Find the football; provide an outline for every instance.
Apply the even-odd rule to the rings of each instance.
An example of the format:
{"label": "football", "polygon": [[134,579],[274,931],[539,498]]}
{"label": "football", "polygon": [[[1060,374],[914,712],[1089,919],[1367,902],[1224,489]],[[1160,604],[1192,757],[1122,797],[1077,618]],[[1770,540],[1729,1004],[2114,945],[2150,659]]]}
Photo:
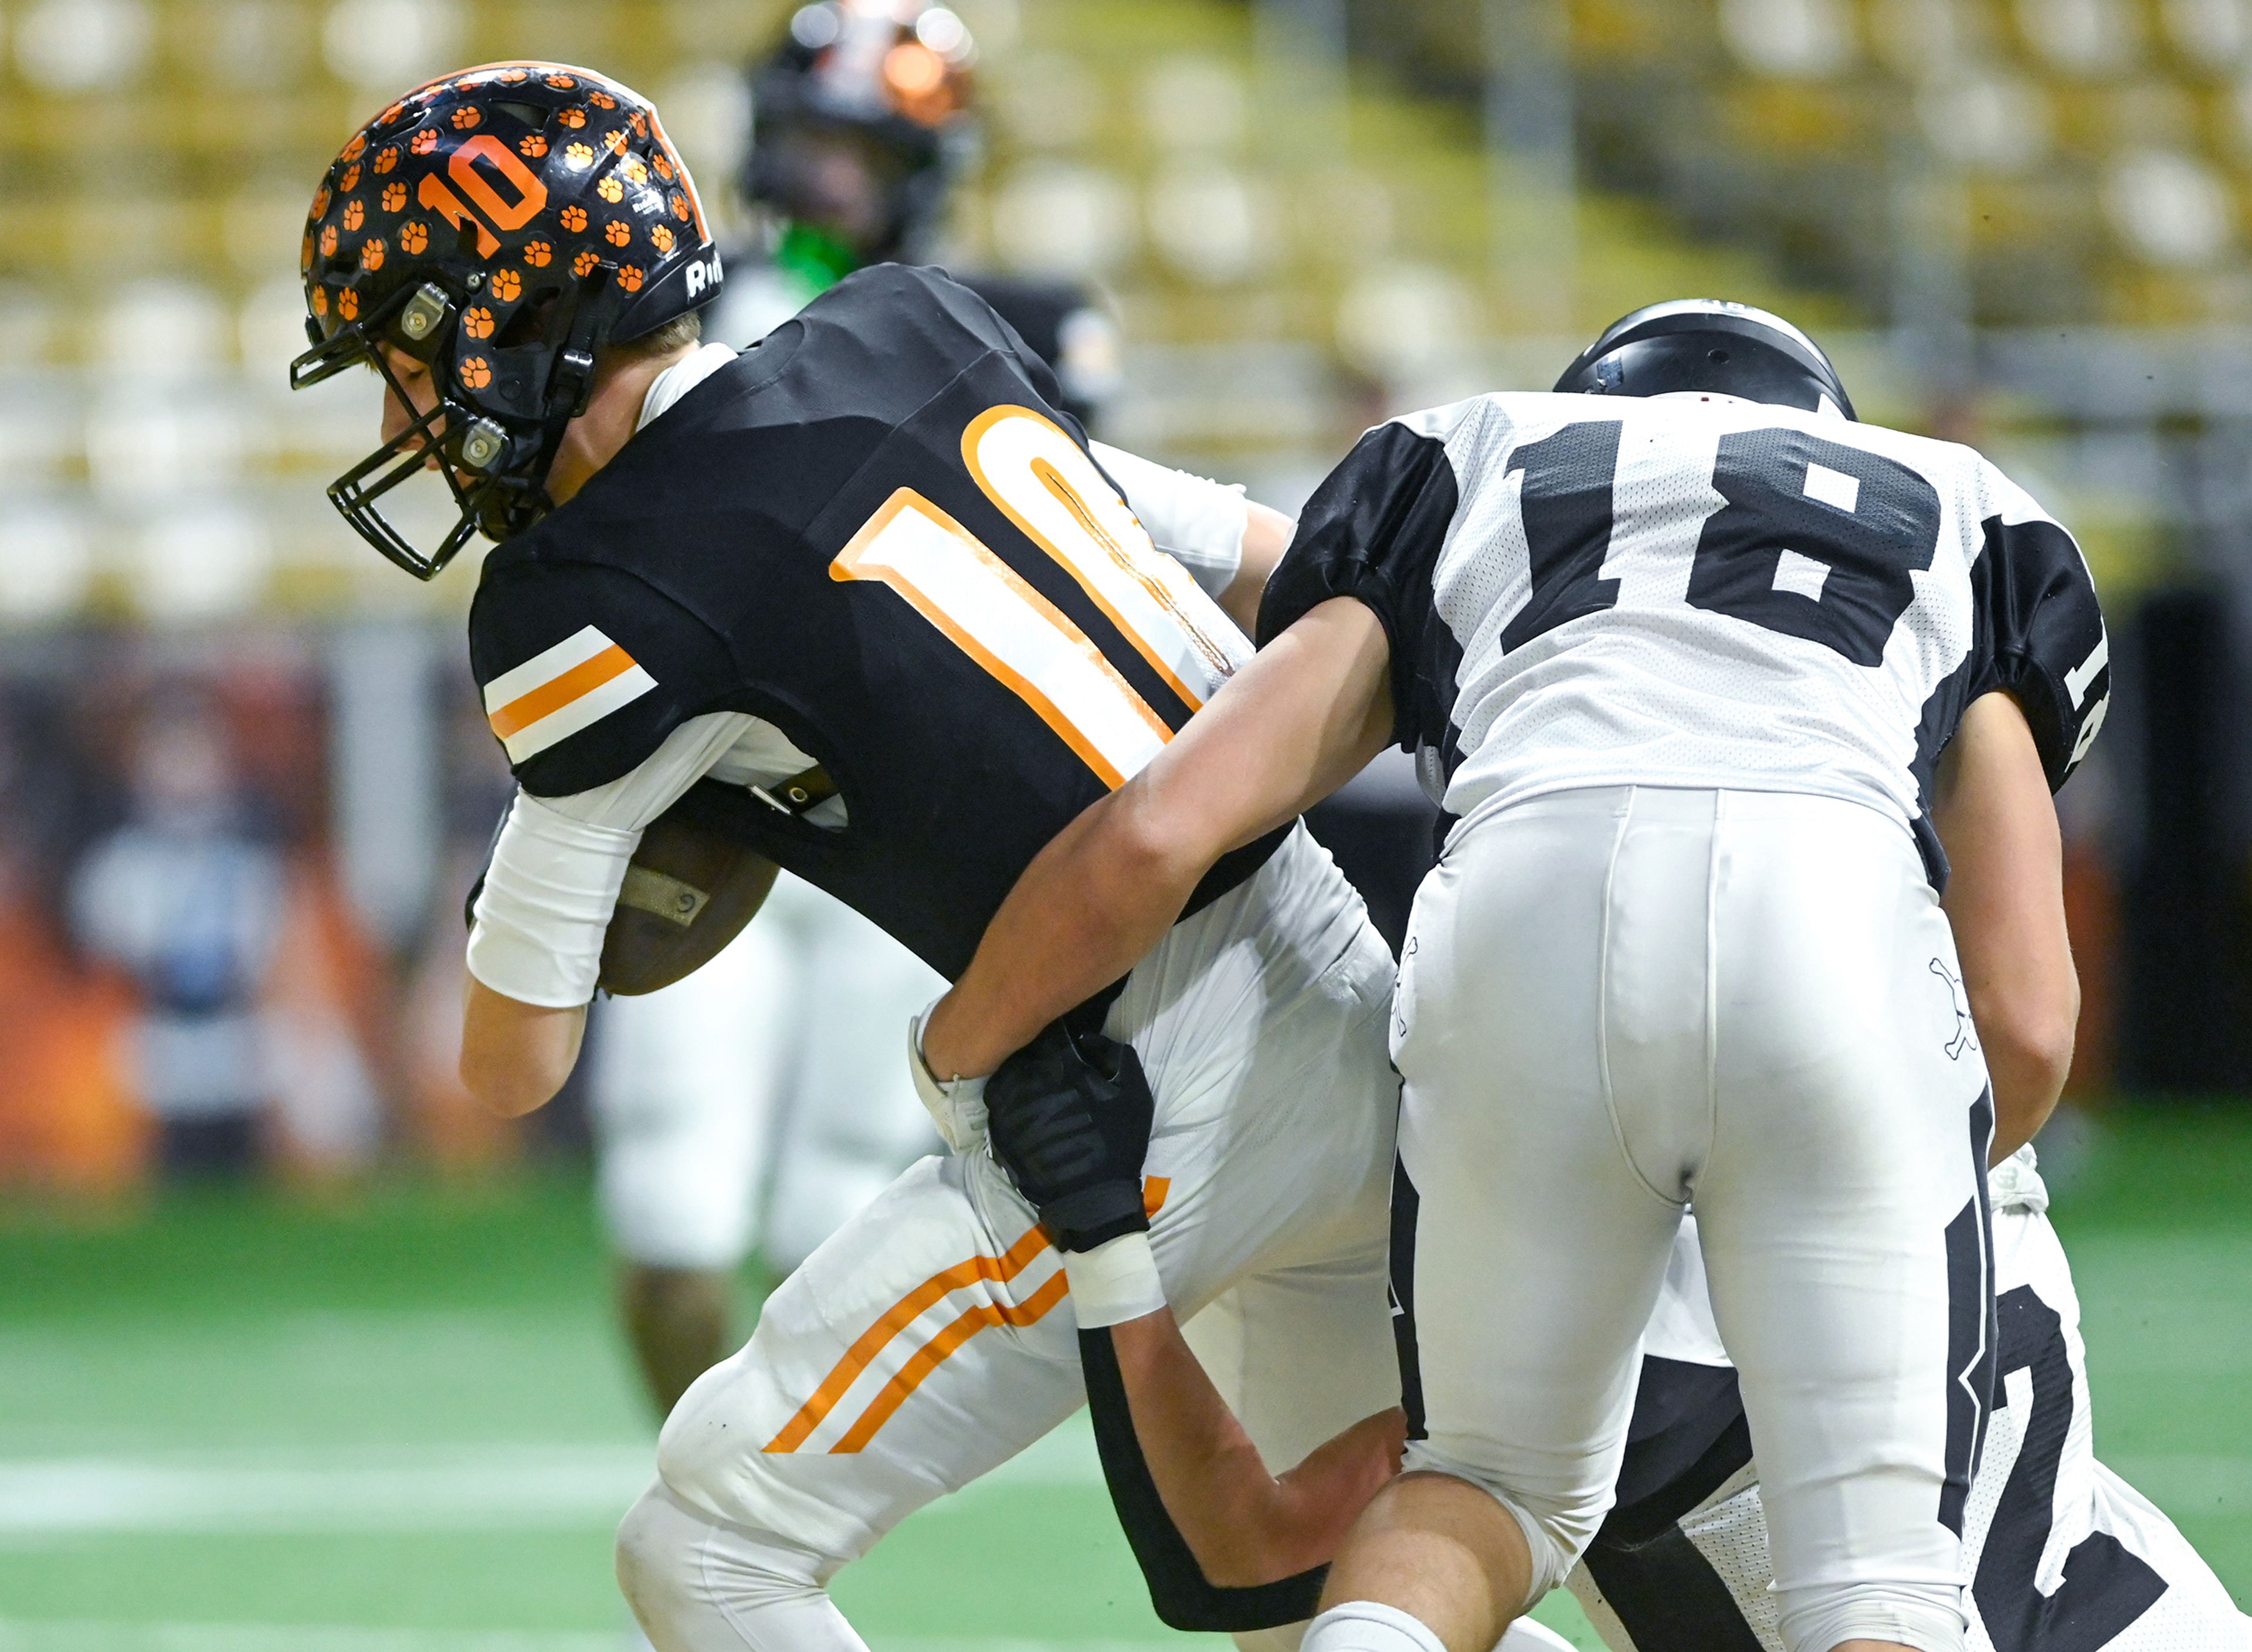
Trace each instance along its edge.
{"label": "football", "polygon": [[602,948],[599,984],[607,992],[622,997],[651,993],[679,981],[714,957],[744,928],[763,903],[778,873],[776,864],[752,851],[678,804],[647,828],[626,872]]}

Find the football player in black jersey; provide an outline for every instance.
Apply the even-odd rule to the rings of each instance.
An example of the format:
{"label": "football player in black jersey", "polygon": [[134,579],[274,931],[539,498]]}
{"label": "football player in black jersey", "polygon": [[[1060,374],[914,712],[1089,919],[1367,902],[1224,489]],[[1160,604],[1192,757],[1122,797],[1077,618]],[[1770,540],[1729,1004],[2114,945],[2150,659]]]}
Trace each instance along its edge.
{"label": "football player in black jersey", "polygon": [[[753,1247],[776,1275],[786,1273],[934,1142],[928,1121],[893,1049],[892,1031],[943,986],[929,968],[842,902],[787,873],[776,881],[754,925],[712,962],[664,991],[606,1003],[593,1024],[589,1094],[601,1211],[618,1259],[622,1315],[660,1415],[725,1351],[736,1267]],[[747,349],[850,272],[882,261],[929,262],[976,116],[975,45],[956,15],[926,0],[870,6],[821,0],[801,8],[750,71],[754,137],[737,178],[756,224],[746,244],[726,249],[726,283],[701,316],[705,339]],[[1176,524],[1165,545],[1248,624],[1257,587],[1286,533],[1234,495],[1106,449],[1100,462],[1131,491],[1146,525]],[[1074,283],[960,274],[1056,372],[1063,408],[1086,425],[1118,373],[1116,328],[1096,296]],[[1229,596],[1255,518],[1253,565],[1242,590]]]}
{"label": "football player in black jersey", "polygon": [[1393,739],[1417,752],[1459,819],[1411,924],[1391,1035],[1404,1089],[1399,1294],[1422,1413],[1403,1475],[1363,1513],[1331,1574],[1309,1652],[1472,1652],[1567,1574],[1597,1534],[1630,1431],[1636,1357],[1689,1197],[1761,1461],[1781,1640],[1789,1652],[1963,1646],[1965,1504],[1993,1383],[1995,1338],[1985,1165],[2029,1140],[2061,1087],[2076,1007],[2051,793],[2082,756],[2109,702],[2108,649],[2091,580],[2069,536],[1975,453],[1859,424],[1827,357],[1789,323],[1740,306],[1692,300],[1636,313],[1603,335],[1549,396],[1489,395],[1380,426],[1318,490],[1262,605],[1262,653],[1167,750],[1049,843],[997,915],[972,965],[926,1021],[918,1051],[937,1071],[989,1073],[1064,1007],[1136,957],[1215,859],[1308,807]]}
{"label": "football player in black jersey", "polygon": [[[511,1112],[543,1104],[573,1065],[606,929],[642,828],[678,806],[856,907],[945,975],[962,968],[1005,892],[1053,832],[1148,763],[1250,655],[1242,630],[1146,529],[1163,512],[1096,461],[1046,367],[988,304],[937,272],[886,264],[853,274],[747,352],[697,344],[694,310],[722,278],[691,184],[650,106],[617,83],[567,66],[506,63],[466,71],[410,93],[350,141],[316,192],[303,251],[312,348],[292,368],[300,385],[365,364],[387,386],[383,446],[330,489],[354,528],[418,577],[434,577],[482,526],[492,538],[469,621],[472,666],[520,788],[476,904],[462,1064],[471,1090]],[[769,1298],[750,1344],[699,1379],[665,1425],[657,1483],[621,1528],[620,1576],[659,1647],[860,1647],[826,1594],[827,1579],[907,1513],[1007,1459],[1082,1403],[1074,1332],[1143,1315],[1161,1300],[1201,1317],[1224,1391],[1265,1461],[1292,1465],[1285,1538],[1215,1578],[1192,1561],[1164,1574],[1178,1621],[1247,1630],[1303,1616],[1345,1515],[1394,1465],[1399,1440],[1383,1268],[1396,1088],[1382,1045],[1391,960],[1348,885],[1299,826],[1282,822],[1225,857],[1182,904],[1170,940],[1060,1023],[1021,1083],[1089,1073],[1150,1109],[1155,1140],[1129,1188],[1086,1183],[1083,1166],[1018,1156],[1043,1217],[984,1152],[983,1084],[916,1067],[927,1105],[955,1153],[916,1164]],[[393,490],[420,477],[446,490],[455,513],[430,545],[393,519]],[[1360,1418],[1345,1447],[1307,1454]]]}

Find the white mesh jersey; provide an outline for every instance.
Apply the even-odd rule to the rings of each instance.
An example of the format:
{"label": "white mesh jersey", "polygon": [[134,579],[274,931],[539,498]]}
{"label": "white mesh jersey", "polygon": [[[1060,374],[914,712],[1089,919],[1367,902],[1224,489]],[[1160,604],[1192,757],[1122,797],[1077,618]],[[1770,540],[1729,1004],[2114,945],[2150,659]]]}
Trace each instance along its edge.
{"label": "white mesh jersey", "polygon": [[[2165,1514],[2094,1456],[2092,1413],[2077,1299],[2066,1257],[2046,1214],[2047,1197],[2028,1148],[1995,1169],[1991,1178],[1997,1298],[1995,1404],[1965,1509],[1966,1652],[2252,1652],[2252,1621]],[[1613,1652],[1783,1652],[1756,1463],[1708,1301],[1693,1220],[1686,1221],[1650,1332],[1617,1504],[1568,1585]]]}
{"label": "white mesh jersey", "polygon": [[1418,754],[1427,788],[1456,817],[1567,788],[1636,784],[1803,792],[1866,803],[1914,828],[1936,871],[1936,841],[1923,823],[1933,765],[1972,698],[2008,689],[2026,710],[2053,787],[2062,782],[2101,725],[2110,691],[2107,642],[2094,585],[2076,545],[2028,496],[1972,449],[1829,416],[1712,395],[1615,398],[1505,392],[1404,417],[1369,431],[1312,498],[1262,609],[1262,638],[1332,595],[1357,596],[1377,612],[1391,638],[1398,738]]}

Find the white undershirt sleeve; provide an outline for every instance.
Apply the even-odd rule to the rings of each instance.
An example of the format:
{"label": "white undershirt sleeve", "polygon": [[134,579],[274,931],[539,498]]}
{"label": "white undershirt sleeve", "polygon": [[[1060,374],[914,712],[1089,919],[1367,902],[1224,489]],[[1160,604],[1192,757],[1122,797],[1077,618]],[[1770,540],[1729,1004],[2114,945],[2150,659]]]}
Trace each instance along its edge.
{"label": "white undershirt sleeve", "polygon": [[1227,485],[1165,467],[1103,443],[1090,443],[1095,458],[1123,491],[1129,505],[1157,546],[1183,564],[1206,594],[1217,599],[1228,588],[1241,566],[1242,545],[1249,509],[1241,487]]}
{"label": "white undershirt sleeve", "polygon": [[603,787],[560,798],[540,799],[519,791],[501,832],[476,902],[468,954],[469,972],[483,985],[520,1003],[566,1009],[587,1003],[595,992],[602,942],[629,859],[645,829],[747,735],[762,726],[756,718],[740,713],[711,713],[682,724],[643,764]]}

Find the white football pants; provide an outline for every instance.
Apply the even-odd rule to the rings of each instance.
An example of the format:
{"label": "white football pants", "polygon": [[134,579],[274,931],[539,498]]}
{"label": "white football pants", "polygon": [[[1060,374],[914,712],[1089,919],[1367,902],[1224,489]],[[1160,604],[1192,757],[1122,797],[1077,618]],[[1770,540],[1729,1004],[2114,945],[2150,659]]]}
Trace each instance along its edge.
{"label": "white football pants", "polygon": [[[921,1161],[834,1235],[768,1300],[748,1345],[699,1379],[664,1425],[658,1453],[660,1481],[626,1518],[617,1544],[621,1585],[659,1652],[858,1652],[861,1644],[826,1596],[828,1579],[907,1515],[1013,1456],[1079,1408],[1084,1397],[1067,1276],[1032,1212],[988,1155],[979,1151]],[[1253,878],[1172,930],[1131,975],[1106,1025],[1136,1048],[1158,1103],[1145,1183],[1154,1259],[1183,1320],[1213,1308],[1190,1331],[1200,1356],[1271,1467],[1281,1470],[1355,1420],[1399,1402],[1385,1273],[1397,1086],[1384,1046],[1393,961],[1336,866],[1301,827]]]}
{"label": "white football pants", "polygon": [[1408,1467],[1450,1473],[1491,1490],[1526,1530],[1540,1594],[1563,1579],[1609,1508],[1635,1392],[1640,1344],[1684,1211],[1694,1201],[1720,1334],[1738,1364],[1772,1533],[1783,1637],[1792,1652],[1821,1652],[1860,1635],[1944,1652],[1962,1647],[1962,1506],[1983,1414],[1991,1296],[1983,1164],[1991,1122],[1982,1059],[1964,1029],[1952,937],[1907,830],[1857,804],[1790,795],[1619,787],[1551,794],[1464,823],[1418,895],[1396,1000],[1393,1048],[1405,1082],[1400,1153],[1419,1197],[1412,1297],[1428,1437],[1409,1447]]}
{"label": "white football pants", "polygon": [[601,1211],[618,1254],[643,1266],[723,1271],[733,1268],[755,1243],[777,1273],[789,1271],[938,1140],[900,1055],[902,1027],[945,987],[942,977],[867,920],[814,886],[783,873],[757,917],[729,946],[694,974],[660,992],[602,1003],[594,1035],[592,1100]]}

